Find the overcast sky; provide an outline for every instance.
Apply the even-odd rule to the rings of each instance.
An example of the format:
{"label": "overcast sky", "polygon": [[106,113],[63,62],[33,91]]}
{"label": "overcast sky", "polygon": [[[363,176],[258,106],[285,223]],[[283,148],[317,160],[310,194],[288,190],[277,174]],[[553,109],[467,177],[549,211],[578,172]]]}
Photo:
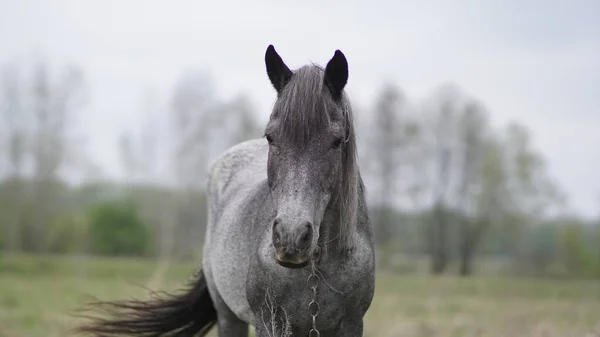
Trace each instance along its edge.
{"label": "overcast sky", "polygon": [[259,0],[213,1],[96,1],[0,0],[0,64],[27,60],[42,54],[57,67],[74,61],[84,69],[92,94],[80,124],[89,141],[88,149],[111,175],[119,174],[116,140],[122,130],[134,127],[143,116],[142,105],[144,94],[151,91],[158,101],[165,101],[174,82],[186,69],[210,69],[223,98],[247,91],[258,108],[264,121],[275,96],[264,72],[264,51],[271,42],[291,68],[311,61],[324,64],[338,48],[346,54],[350,65],[349,93],[361,105],[369,104],[373,92],[386,80],[395,81],[414,101],[426,98],[439,84],[453,82],[486,104],[496,125],[512,120],[522,122],[533,131],[535,145],[548,159],[551,173],[569,194],[571,208],[588,215],[600,214],[600,0],[494,1],[469,0],[441,1],[336,1],[330,0],[274,1]]}

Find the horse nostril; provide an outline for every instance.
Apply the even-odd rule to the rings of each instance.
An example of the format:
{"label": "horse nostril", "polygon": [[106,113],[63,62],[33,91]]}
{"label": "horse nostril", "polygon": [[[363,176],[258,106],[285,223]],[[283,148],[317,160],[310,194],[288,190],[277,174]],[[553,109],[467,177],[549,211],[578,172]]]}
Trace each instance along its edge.
{"label": "horse nostril", "polygon": [[280,244],[281,242],[281,229],[279,225],[280,221],[279,219],[275,219],[273,223],[273,242],[276,244]]}
{"label": "horse nostril", "polygon": [[279,244],[281,240],[280,234],[277,232],[275,232],[274,235],[274,242],[277,244]]}
{"label": "horse nostril", "polygon": [[297,244],[298,248],[303,249],[305,249],[309,247],[311,243],[313,231],[312,229],[312,225],[308,222],[304,227],[298,239]]}
{"label": "horse nostril", "polygon": [[308,242],[308,241],[310,237],[310,231],[309,233],[308,231],[303,233],[300,239],[301,241],[301,243],[305,243]]}

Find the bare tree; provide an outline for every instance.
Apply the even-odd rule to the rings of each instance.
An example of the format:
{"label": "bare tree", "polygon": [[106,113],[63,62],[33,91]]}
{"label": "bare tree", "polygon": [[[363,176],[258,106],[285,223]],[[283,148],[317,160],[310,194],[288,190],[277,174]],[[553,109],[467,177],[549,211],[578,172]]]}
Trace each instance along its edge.
{"label": "bare tree", "polygon": [[31,95],[32,99],[33,123],[32,153],[35,188],[35,207],[33,229],[33,248],[41,252],[46,251],[46,239],[47,227],[52,217],[53,204],[51,204],[58,181],[59,170],[69,157],[73,144],[69,132],[70,122],[74,116],[71,114],[82,104],[83,75],[77,67],[68,67],[56,84],[52,82],[47,65],[43,63],[38,63],[34,70]]}
{"label": "bare tree", "polygon": [[541,153],[535,150],[532,143],[530,131],[524,126],[517,123],[509,123],[500,134],[500,139],[504,153],[503,161],[506,172],[506,180],[504,184],[506,190],[503,202],[503,215],[521,219],[518,223],[508,223],[511,227],[505,229],[512,231],[515,238],[513,251],[521,253],[524,249],[518,239],[522,238],[522,232],[527,226],[540,222],[548,213],[552,209],[558,209],[563,207],[566,199],[564,194],[548,174],[545,161]]}
{"label": "bare tree", "polygon": [[154,181],[157,177],[157,167],[159,151],[158,145],[162,135],[159,128],[159,113],[157,103],[152,92],[148,92],[145,97],[142,107],[144,118],[139,124],[139,129],[132,131],[127,131],[122,133],[119,138],[119,151],[121,162],[127,179],[144,181],[146,183]]}
{"label": "bare tree", "polygon": [[16,67],[7,67],[2,74],[0,128],[2,134],[5,135],[4,141],[5,151],[3,158],[7,164],[6,170],[7,178],[5,182],[7,189],[7,193],[0,196],[6,205],[3,218],[5,237],[4,245],[7,252],[16,252],[20,250],[21,242],[20,230],[21,216],[21,212],[23,200],[23,186],[22,179],[26,147],[26,131],[24,123],[24,110],[21,101],[21,89]]}
{"label": "bare tree", "polygon": [[455,195],[457,172],[456,164],[457,160],[457,134],[461,97],[457,89],[451,86],[445,86],[438,91],[432,102],[432,106],[427,108],[426,133],[424,140],[427,144],[427,155],[431,161],[429,165],[433,177],[430,190],[433,207],[431,217],[427,225],[427,246],[431,261],[431,272],[435,274],[442,274],[448,266],[450,258],[449,234],[453,219],[450,215]]}
{"label": "bare tree", "polygon": [[371,165],[367,168],[371,171],[373,180],[376,184],[375,201],[376,206],[373,220],[375,229],[376,241],[384,248],[380,258],[380,263],[384,266],[388,264],[390,246],[396,225],[393,217],[397,202],[397,193],[396,182],[398,178],[401,155],[400,151],[402,134],[400,117],[405,103],[404,95],[394,86],[389,84],[384,86],[375,103],[373,111],[373,123],[367,139],[367,144],[370,149],[368,156]]}
{"label": "bare tree", "polygon": [[142,106],[143,119],[138,123],[138,129],[123,132],[119,139],[119,151],[127,185],[129,186],[129,197],[134,198],[143,216],[156,232],[158,264],[146,285],[151,289],[159,287],[168,269],[173,247],[175,225],[174,220],[175,207],[171,198],[159,193],[153,188],[158,186],[159,174],[159,160],[162,149],[158,146],[168,141],[163,129],[159,128],[163,110],[159,106],[153,91],[149,91],[145,94]]}
{"label": "bare tree", "polygon": [[[175,231],[181,240],[178,244],[180,255],[186,255],[198,248],[198,244],[201,240],[204,232],[205,205],[204,201],[198,199],[198,191],[204,190],[207,170],[212,151],[217,147],[223,130],[222,122],[224,118],[219,112],[219,104],[216,97],[212,79],[206,72],[191,72],[179,80],[174,89],[171,100],[171,124],[173,147],[171,160],[175,179],[175,184],[182,193],[174,196],[173,224],[177,224]],[[188,221],[190,214],[195,214],[193,222]]]}
{"label": "bare tree", "polygon": [[[560,204],[562,198],[561,193],[547,175],[544,162],[540,154],[533,150],[530,143],[530,136],[525,128],[517,124],[509,124],[504,133],[493,134],[487,124],[487,115],[481,104],[471,101],[466,105],[459,129],[459,134],[462,162],[457,207],[462,216],[458,230],[458,250],[460,258],[459,274],[467,276],[473,272],[473,262],[478,245],[490,226],[503,224],[505,231],[512,230],[509,226],[518,226],[514,220],[519,218],[535,220],[541,216],[549,206]],[[511,221],[506,221],[510,217]]]}
{"label": "bare tree", "polygon": [[204,187],[205,175],[200,173],[205,171],[208,164],[212,136],[219,131],[215,126],[217,120],[223,117],[217,114],[217,103],[211,77],[202,71],[188,74],[180,79],[175,87],[171,101],[173,139],[174,143],[173,162],[177,176],[177,184],[183,187]]}
{"label": "bare tree", "polygon": [[359,139],[364,145],[360,155],[365,178],[369,183],[373,192],[371,199],[376,242],[380,245],[379,264],[384,267],[390,265],[392,253],[408,245],[408,230],[411,224],[400,216],[404,204],[407,200],[415,202],[418,192],[418,184],[421,183],[419,169],[419,164],[422,158],[419,140],[420,122],[401,89],[390,83],[386,83],[381,89],[368,116],[362,116],[367,130]]}
{"label": "bare tree", "polygon": [[[480,241],[490,223],[489,217],[495,200],[491,194],[490,188],[498,188],[493,179],[498,178],[492,174],[495,174],[494,165],[502,165],[501,161],[496,160],[497,149],[491,147],[489,142],[490,136],[486,113],[480,103],[470,101],[465,105],[459,120],[457,136],[458,140],[457,153],[461,161],[457,195],[457,211],[461,214],[458,229],[458,251],[460,259],[460,275],[469,275],[472,271],[472,263],[475,252]],[[480,197],[477,201],[478,186]],[[491,165],[490,167],[484,166],[486,164]],[[487,178],[486,182],[481,180]]]}
{"label": "bare tree", "polygon": [[256,121],[256,114],[253,108],[253,104],[246,95],[241,95],[236,97],[225,106],[225,110],[223,115],[227,116],[228,125],[230,135],[227,147],[244,141],[262,136],[261,132],[263,131]]}

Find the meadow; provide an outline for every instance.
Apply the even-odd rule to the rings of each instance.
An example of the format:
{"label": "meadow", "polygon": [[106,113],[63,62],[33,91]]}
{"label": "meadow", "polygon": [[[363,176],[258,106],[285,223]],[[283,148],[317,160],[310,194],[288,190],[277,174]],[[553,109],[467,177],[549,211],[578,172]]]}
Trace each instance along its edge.
{"label": "meadow", "polygon": [[[380,272],[377,279],[375,300],[365,320],[365,336],[377,337],[413,337],[528,336],[567,337],[600,336],[600,281],[552,279],[534,279],[478,276],[464,279],[452,276],[436,277],[424,275],[396,275]],[[69,337],[69,330],[79,322],[73,315],[92,296],[102,299],[143,298],[147,295],[148,282],[156,268],[156,261],[133,259],[111,259],[84,257],[19,256],[0,256],[0,337]],[[196,266],[192,263],[170,263],[164,278],[152,281],[151,289],[175,290],[187,280]]]}

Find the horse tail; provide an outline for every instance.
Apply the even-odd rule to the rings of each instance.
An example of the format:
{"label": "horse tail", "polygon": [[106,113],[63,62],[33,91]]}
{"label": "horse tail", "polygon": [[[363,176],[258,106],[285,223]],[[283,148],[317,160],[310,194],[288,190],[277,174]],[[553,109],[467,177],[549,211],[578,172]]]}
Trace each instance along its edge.
{"label": "horse tail", "polygon": [[209,293],[206,280],[203,272],[200,269],[193,279],[184,290],[177,294],[159,293],[148,301],[128,300],[111,302],[101,301],[91,303],[83,311],[91,311],[95,309],[104,313],[107,317],[102,318],[85,315],[77,315],[90,319],[91,323],[76,328],[75,332],[98,337],[123,336],[171,336],[182,337],[205,336],[217,321],[217,313]]}

